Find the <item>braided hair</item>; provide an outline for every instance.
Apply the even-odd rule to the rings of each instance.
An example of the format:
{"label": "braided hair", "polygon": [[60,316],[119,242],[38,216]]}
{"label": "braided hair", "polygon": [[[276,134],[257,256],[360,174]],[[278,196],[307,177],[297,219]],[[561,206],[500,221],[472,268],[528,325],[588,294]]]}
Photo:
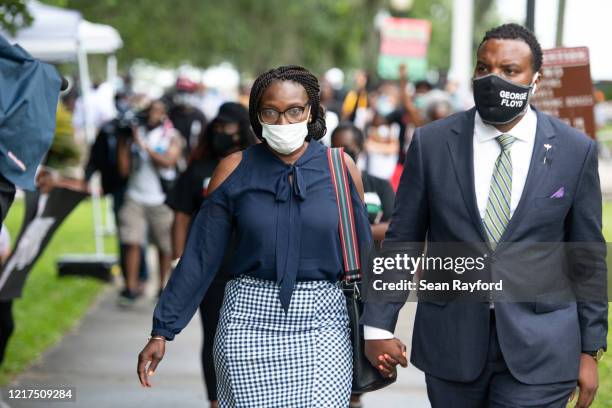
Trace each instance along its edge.
{"label": "braided hair", "polygon": [[326,132],[325,115],[324,109],[320,104],[320,88],[317,78],[313,74],[303,67],[295,65],[289,65],[272,69],[260,75],[255,81],[251,89],[249,101],[249,116],[251,124],[256,136],[263,141],[262,134],[262,128],[258,118],[261,99],[265,91],[269,85],[276,81],[293,81],[303,86],[308,96],[311,107],[312,122],[308,122],[308,135],[306,139],[308,141],[312,139],[318,140],[324,136]]}

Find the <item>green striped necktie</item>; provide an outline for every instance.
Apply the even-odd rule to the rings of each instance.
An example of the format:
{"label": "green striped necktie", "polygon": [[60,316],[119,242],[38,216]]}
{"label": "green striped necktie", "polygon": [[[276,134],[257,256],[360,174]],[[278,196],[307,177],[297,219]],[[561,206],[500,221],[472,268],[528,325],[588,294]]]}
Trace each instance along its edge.
{"label": "green striped necktie", "polygon": [[511,148],[516,139],[512,136],[508,134],[503,134],[495,138],[501,147],[501,151],[496,161],[491,181],[484,222],[485,227],[488,238],[494,248],[498,242],[499,242],[510,220],[511,214],[510,209],[512,186],[512,171]]}

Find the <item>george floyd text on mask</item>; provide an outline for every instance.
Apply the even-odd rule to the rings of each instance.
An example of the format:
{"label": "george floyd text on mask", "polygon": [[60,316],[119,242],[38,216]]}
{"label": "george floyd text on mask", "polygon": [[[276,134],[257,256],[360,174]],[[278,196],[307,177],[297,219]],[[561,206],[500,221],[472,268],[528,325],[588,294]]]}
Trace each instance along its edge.
{"label": "george floyd text on mask", "polygon": [[510,122],[525,112],[529,104],[530,97],[535,91],[535,82],[540,74],[536,73],[530,85],[525,85],[513,82],[495,74],[491,74],[473,79],[473,87],[474,99],[477,111],[484,122],[491,124],[505,124]]}

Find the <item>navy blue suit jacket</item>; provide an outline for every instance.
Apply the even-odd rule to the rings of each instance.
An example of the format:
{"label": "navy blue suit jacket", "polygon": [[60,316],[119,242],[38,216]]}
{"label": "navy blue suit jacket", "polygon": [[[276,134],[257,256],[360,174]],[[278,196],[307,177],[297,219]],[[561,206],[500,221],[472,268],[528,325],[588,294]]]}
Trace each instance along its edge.
{"label": "navy blue suit jacket", "polygon": [[[513,271],[508,262],[517,254],[504,253],[502,244],[494,251],[485,243],[487,239],[476,202],[473,168],[473,141],[475,108],[432,123],[416,130],[407,158],[397,193],[395,207],[385,242],[460,242],[481,243],[480,250],[488,255],[491,280],[513,279]],[[596,144],[582,133],[547,115],[537,111],[537,129],[533,153],[523,194],[502,238],[502,242],[525,243],[587,242],[600,244],[599,261],[605,262],[605,250],[601,219],[602,201],[598,172]],[[608,304],[604,301],[582,302],[548,302],[545,297],[523,302],[500,302],[495,304],[496,326],[502,351],[510,371],[517,380],[529,384],[541,384],[573,380],[577,378],[581,351],[593,351],[606,346]],[[420,301],[415,317],[411,362],[426,373],[448,380],[466,382],[476,380],[486,363],[490,325],[489,302]],[[366,303],[361,324],[394,331],[399,311],[403,303]],[[561,185],[566,192],[562,198],[550,198]],[[544,144],[554,146],[547,154]],[[545,154],[550,155],[548,163],[544,163]]]}

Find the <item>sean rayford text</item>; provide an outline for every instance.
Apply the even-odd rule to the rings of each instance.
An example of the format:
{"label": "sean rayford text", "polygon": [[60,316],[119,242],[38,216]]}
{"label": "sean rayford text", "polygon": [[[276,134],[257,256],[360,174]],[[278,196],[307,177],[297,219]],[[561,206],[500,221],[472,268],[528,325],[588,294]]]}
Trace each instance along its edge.
{"label": "sean rayford text", "polygon": [[395,254],[395,256],[389,257],[377,257],[373,258],[373,265],[372,269],[373,273],[378,275],[387,271],[406,272],[413,274],[418,270],[436,270],[440,271],[442,270],[462,274],[467,271],[482,271],[485,267],[485,257],[430,257],[423,255],[416,257],[410,256],[406,254]]}
{"label": "sean rayford text", "polygon": [[385,282],[381,280],[374,280],[372,286],[375,291],[412,291],[416,290],[425,291],[436,291],[440,292],[449,291],[475,292],[488,291],[503,291],[503,284],[502,280],[495,282],[485,282],[481,280],[474,282],[466,282],[456,279],[451,282],[431,282],[424,280],[420,280],[416,282],[404,279],[397,282]]}

